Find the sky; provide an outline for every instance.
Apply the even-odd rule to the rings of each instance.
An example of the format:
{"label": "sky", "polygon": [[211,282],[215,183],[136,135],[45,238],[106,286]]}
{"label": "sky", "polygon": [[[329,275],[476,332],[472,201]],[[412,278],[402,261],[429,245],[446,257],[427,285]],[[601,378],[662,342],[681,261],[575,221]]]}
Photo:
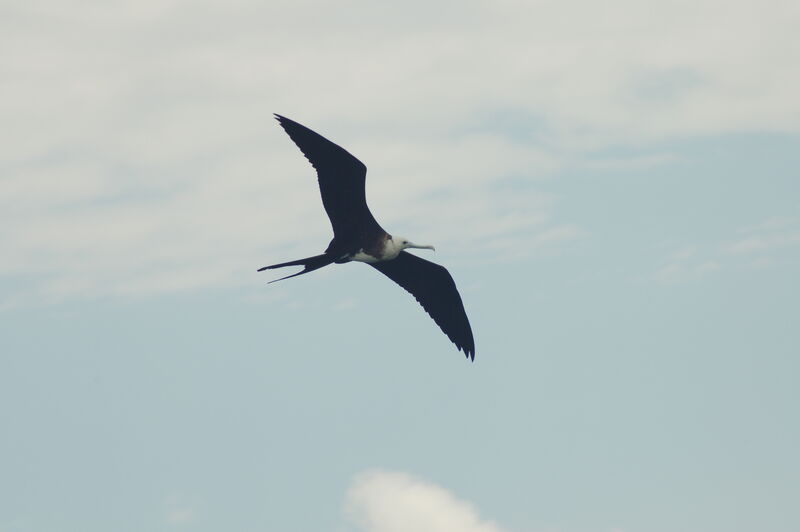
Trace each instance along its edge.
{"label": "sky", "polygon": [[[0,532],[214,531],[363,532],[788,532],[800,529],[799,327],[800,268],[800,7],[795,1],[538,1],[386,2],[118,0],[104,2],[36,0],[0,4],[0,372]],[[368,165],[367,196],[376,219],[390,232],[437,248],[417,254],[447,266],[459,287],[476,336],[476,360],[467,362],[407,293],[363,264],[338,265],[278,284],[258,267],[320,253],[331,238],[312,168],[271,115],[289,116],[343,146]]]}

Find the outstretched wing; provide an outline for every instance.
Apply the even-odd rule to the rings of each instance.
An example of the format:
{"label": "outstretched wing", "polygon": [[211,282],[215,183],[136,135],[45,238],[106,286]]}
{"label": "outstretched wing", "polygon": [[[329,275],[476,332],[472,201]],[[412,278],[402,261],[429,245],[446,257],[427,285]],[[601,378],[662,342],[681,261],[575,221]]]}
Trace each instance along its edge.
{"label": "outstretched wing", "polygon": [[474,360],[475,351],[473,334],[462,301],[452,277],[444,267],[403,251],[395,259],[369,264],[412,294],[459,350],[463,350],[466,356]]}
{"label": "outstretched wing", "polygon": [[384,232],[372,215],[367,205],[365,193],[366,166],[347,151],[306,127],[285,117],[275,114],[279,123],[317,171],[319,185],[323,204],[331,223],[335,239],[343,243],[357,241],[361,238]]}

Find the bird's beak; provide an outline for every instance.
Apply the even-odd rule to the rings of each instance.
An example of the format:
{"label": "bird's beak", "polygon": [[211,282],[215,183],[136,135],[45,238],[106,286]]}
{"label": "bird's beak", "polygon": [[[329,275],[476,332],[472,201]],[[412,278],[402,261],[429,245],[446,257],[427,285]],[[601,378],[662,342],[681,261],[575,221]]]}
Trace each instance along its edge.
{"label": "bird's beak", "polygon": [[435,251],[435,247],[431,245],[421,245],[411,244],[406,247],[420,249],[429,249]]}

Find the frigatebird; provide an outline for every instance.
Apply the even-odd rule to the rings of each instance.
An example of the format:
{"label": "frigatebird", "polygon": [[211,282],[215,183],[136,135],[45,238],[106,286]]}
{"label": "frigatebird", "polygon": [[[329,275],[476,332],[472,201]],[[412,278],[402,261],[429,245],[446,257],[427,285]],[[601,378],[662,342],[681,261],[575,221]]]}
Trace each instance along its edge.
{"label": "frigatebird", "polygon": [[366,166],[354,156],[341,147],[308,128],[276,113],[275,118],[316,170],[323,204],[331,223],[334,236],[323,254],[263,267],[257,271],[292,266],[304,266],[303,271],[269,282],[274,282],[308,273],[334,263],[340,264],[355,261],[367,263],[411,293],[452,342],[469,358],[474,360],[475,348],[471,327],[453,278],[444,267],[404,251],[409,248],[435,250],[432,245],[417,245],[406,238],[390,235],[377,222],[368,208],[365,192]]}

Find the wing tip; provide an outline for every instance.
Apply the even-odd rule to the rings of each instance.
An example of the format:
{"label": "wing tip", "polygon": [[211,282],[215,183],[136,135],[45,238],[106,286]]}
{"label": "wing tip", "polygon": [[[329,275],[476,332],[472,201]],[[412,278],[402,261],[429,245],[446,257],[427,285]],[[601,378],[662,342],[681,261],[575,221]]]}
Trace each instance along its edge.
{"label": "wing tip", "polygon": [[456,344],[459,351],[463,351],[464,354],[469,361],[474,362],[475,356],[475,350],[474,346],[468,346],[460,345]]}

